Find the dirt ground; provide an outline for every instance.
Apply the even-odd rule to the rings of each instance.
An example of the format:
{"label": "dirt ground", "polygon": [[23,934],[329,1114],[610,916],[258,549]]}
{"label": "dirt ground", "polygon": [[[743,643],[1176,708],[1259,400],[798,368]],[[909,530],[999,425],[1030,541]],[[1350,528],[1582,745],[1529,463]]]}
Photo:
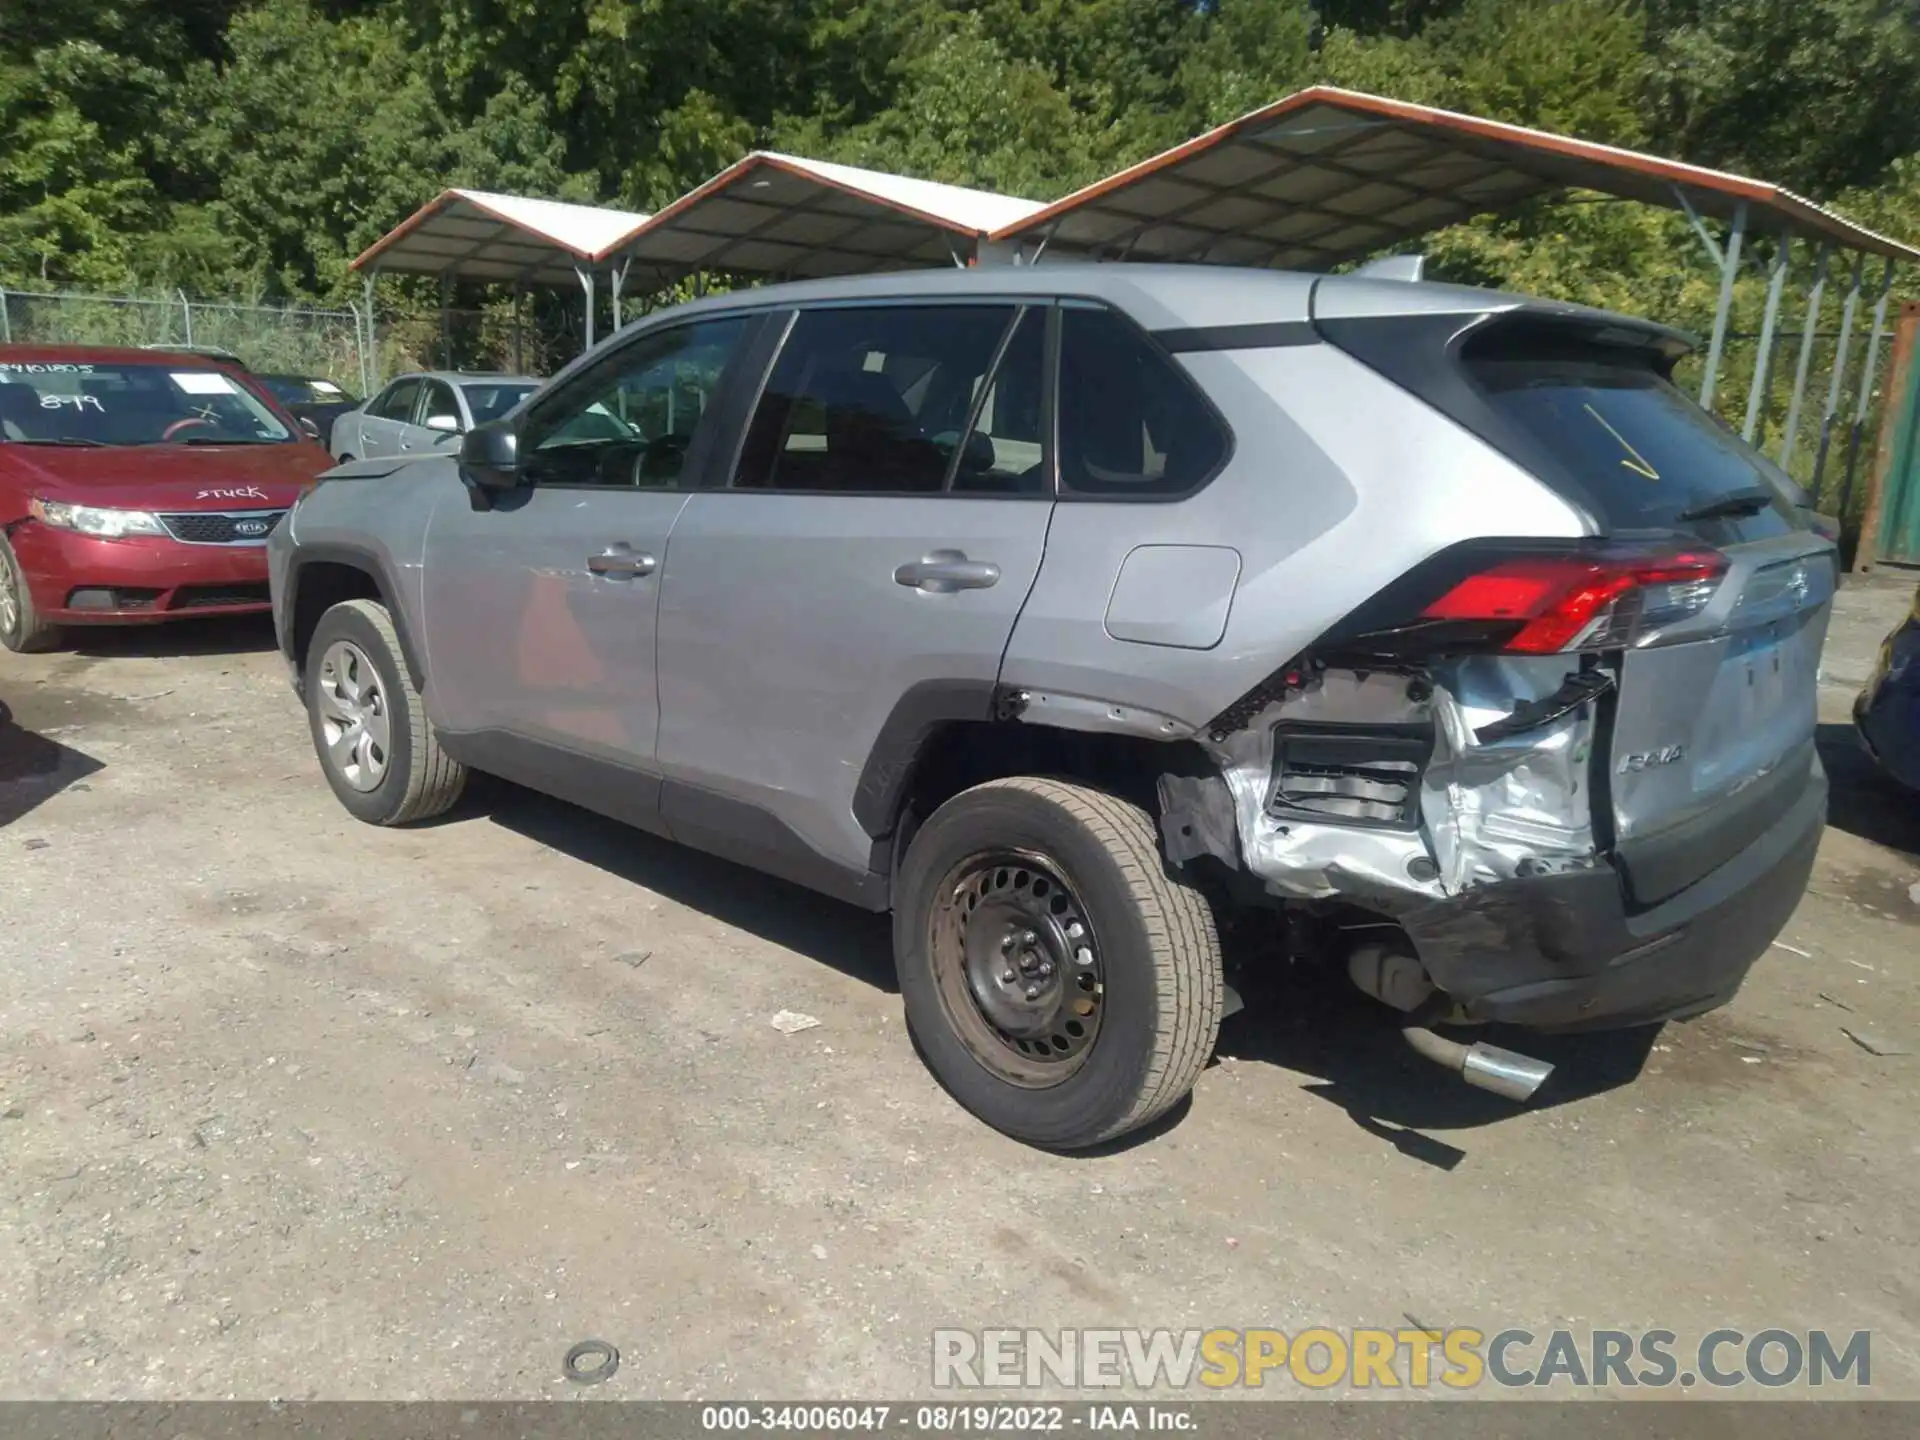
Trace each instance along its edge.
{"label": "dirt ground", "polygon": [[[1875,1395],[1920,1397],[1920,1054],[1872,1055],[1847,1030],[1920,1052],[1920,801],[1894,796],[1851,750],[1846,708],[1912,581],[1851,584],[1839,600],[1822,701],[1835,807],[1810,894],[1736,1002],[1707,1019],[1659,1032],[1529,1043],[1560,1068],[1538,1105],[1518,1111],[1408,1057],[1376,1008],[1334,984],[1281,976],[1251,985],[1191,1103],[1147,1136],[1091,1158],[1054,1158],[998,1137],[962,1113],[931,1081],[904,1034],[883,921],[497,783],[479,785],[453,817],[427,828],[381,832],[351,821],[322,783],[266,622],[88,637],[66,654],[0,659],[0,966],[0,1398],[533,1398],[580,1392],[558,1376],[562,1353],[589,1335],[618,1345],[624,1363],[596,1398],[924,1396],[936,1326],[1441,1326],[1871,1329]],[[791,1036],[768,1023],[782,1009],[820,1019]]]}

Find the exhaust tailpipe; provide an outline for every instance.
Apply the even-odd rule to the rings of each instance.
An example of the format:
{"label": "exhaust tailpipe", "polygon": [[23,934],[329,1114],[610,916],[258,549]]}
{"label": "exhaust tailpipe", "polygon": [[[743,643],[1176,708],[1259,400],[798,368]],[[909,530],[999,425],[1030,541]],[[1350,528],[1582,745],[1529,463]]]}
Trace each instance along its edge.
{"label": "exhaust tailpipe", "polygon": [[1553,1071],[1553,1065],[1481,1041],[1468,1045],[1449,1040],[1422,1026],[1407,1026],[1401,1031],[1409,1046],[1420,1055],[1461,1076],[1469,1084],[1521,1103],[1531,1099]]}

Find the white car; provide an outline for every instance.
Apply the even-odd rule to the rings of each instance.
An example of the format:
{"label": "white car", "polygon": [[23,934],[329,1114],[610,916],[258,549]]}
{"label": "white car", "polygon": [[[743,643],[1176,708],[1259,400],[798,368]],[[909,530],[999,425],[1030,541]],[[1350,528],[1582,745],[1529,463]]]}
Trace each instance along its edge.
{"label": "white car", "polygon": [[451,372],[413,372],[397,377],[359,407],[340,416],[334,424],[329,441],[330,452],[340,461],[445,451],[453,437],[505,415],[541,385],[537,378],[516,375]]}

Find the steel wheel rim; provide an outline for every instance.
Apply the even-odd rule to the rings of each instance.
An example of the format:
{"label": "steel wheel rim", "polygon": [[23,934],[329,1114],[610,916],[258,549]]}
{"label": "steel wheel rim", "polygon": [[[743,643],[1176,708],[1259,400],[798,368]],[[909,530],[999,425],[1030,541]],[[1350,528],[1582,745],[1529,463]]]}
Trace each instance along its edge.
{"label": "steel wheel rim", "polygon": [[391,730],[390,713],[379,673],[364,650],[350,641],[335,641],[322,655],[315,700],[322,733],[322,750],[325,763],[350,787],[363,793],[377,788],[387,774],[390,757]]}
{"label": "steel wheel rim", "polygon": [[21,583],[17,572],[8,556],[0,552],[0,634],[14,635],[20,620],[21,608],[16,587]]}
{"label": "steel wheel rim", "polygon": [[956,1033],[977,1062],[1001,1079],[1028,1089],[1058,1086],[1081,1068],[1097,1042],[1107,1002],[1101,947],[1083,903],[1055,863],[1035,852],[1003,850],[976,853],[955,864],[940,883],[929,922],[928,947],[940,1000]]}

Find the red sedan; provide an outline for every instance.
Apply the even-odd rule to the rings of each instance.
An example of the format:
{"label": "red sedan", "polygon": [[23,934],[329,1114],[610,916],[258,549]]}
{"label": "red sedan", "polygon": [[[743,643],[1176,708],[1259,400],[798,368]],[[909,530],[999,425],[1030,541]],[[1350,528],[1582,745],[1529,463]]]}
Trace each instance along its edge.
{"label": "red sedan", "polygon": [[270,395],[241,370],[197,356],[116,348],[0,345],[0,644],[13,651],[43,650],[56,643],[64,625],[136,623],[269,610],[265,540],[273,526],[332,459]]}

